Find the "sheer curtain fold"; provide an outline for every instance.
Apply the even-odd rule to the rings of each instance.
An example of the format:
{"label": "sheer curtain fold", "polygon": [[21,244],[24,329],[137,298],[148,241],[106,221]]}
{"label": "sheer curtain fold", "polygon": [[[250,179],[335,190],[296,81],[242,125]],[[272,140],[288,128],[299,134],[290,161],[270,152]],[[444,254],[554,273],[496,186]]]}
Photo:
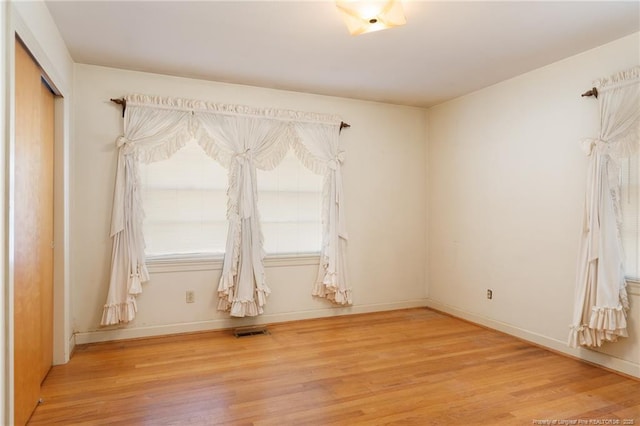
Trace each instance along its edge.
{"label": "sheer curtain fold", "polygon": [[256,168],[270,170],[282,161],[288,149],[287,130],[287,122],[249,117],[224,116],[211,114],[195,114],[209,137],[201,143],[206,152],[214,153],[223,151],[231,154],[229,159],[220,162],[229,164],[229,180],[227,217],[229,222],[228,236],[222,273],[218,287],[218,310],[229,311],[232,317],[254,316],[263,313],[263,307],[270,292],[265,280],[263,238],[259,219],[256,174]]}
{"label": "sheer curtain fold", "polygon": [[329,115],[273,109],[261,109],[238,105],[214,104],[200,101],[139,95],[125,96],[127,103],[124,121],[124,134],[117,139],[118,157],[112,216],[111,234],[113,246],[109,290],[100,325],[106,326],[134,320],[137,309],[135,296],[143,291],[141,284],[149,279],[145,263],[145,246],[142,228],[144,213],[139,191],[138,164],[167,160],[194,137],[204,151],[229,170],[229,180],[227,213],[229,228],[222,274],[218,285],[219,309],[238,317],[260,315],[270,290],[266,282],[263,262],[264,254],[258,207],[256,169],[271,170],[279,164],[292,145],[306,166],[325,177],[323,215],[324,237],[319,278],[313,293],[341,304],[351,304],[351,293],[346,284],[346,233],[342,190],[341,163],[344,157],[338,145],[339,118]]}
{"label": "sheer curtain fold", "polygon": [[117,138],[118,158],[111,222],[112,254],[110,280],[108,295],[103,310],[101,325],[105,326],[133,320],[137,309],[135,298],[142,290],[141,284],[149,279],[145,261],[144,251],[145,247],[142,231],[142,224],[144,213],[139,191],[138,161],[151,162],[168,158],[185,144],[190,137],[190,114],[131,106],[126,111],[124,122],[124,136]]}
{"label": "sheer curtain fold", "polygon": [[325,298],[339,305],[352,305],[352,292],[348,285],[346,263],[346,246],[348,237],[346,229],[346,223],[342,176],[342,164],[344,160],[344,153],[340,147],[339,140],[340,124],[302,123],[296,123],[295,127],[299,136],[294,142],[294,151],[303,164],[315,173],[324,175],[323,202],[322,214],[323,232],[320,265],[317,279],[312,294],[319,297]]}
{"label": "sheer curtain fold", "polygon": [[620,204],[620,163],[640,147],[640,66],[596,82],[599,87],[600,134],[597,138],[588,140],[585,147],[589,158],[582,236],[577,271],[574,315],[568,342],[570,346],[600,347],[604,342],[615,342],[620,337],[628,337],[626,315],[629,308],[623,259],[623,251],[620,230],[621,223]]}

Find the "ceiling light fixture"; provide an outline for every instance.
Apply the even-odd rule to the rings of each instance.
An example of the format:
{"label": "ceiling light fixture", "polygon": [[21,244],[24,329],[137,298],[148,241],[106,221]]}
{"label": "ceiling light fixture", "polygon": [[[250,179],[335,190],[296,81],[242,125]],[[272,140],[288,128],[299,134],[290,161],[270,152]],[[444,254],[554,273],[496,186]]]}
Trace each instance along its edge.
{"label": "ceiling light fixture", "polygon": [[336,5],[342,16],[348,28],[349,32],[353,35],[358,35],[404,25],[406,22],[401,1],[397,0],[370,1],[336,0]]}

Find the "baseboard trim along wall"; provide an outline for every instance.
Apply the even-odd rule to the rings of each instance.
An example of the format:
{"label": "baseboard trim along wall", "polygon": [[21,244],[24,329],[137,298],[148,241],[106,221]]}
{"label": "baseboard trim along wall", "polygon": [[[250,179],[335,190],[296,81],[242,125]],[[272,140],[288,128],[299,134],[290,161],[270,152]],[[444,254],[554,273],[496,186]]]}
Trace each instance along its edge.
{"label": "baseboard trim along wall", "polygon": [[358,314],[421,307],[426,307],[426,298],[406,301],[378,304],[361,305],[348,307],[337,307],[333,309],[325,309],[261,315],[256,317],[238,318],[226,318],[195,322],[141,327],[124,326],[85,332],[78,332],[74,333],[76,345],[109,341],[161,336],[175,334],[228,329],[247,326],[272,324],[276,323],[337,316]]}
{"label": "baseboard trim along wall", "polygon": [[74,336],[76,345],[128,339],[133,339],[185,333],[219,330],[255,325],[262,325],[335,316],[349,315],[421,307],[428,307],[467,321],[499,331],[560,353],[592,363],[633,377],[640,378],[640,365],[602,353],[582,348],[571,348],[567,346],[566,342],[551,338],[523,329],[450,306],[431,299],[417,299],[408,301],[335,308],[263,315],[249,318],[225,318],[194,322],[143,327],[129,327],[125,326],[84,332],[76,332]]}
{"label": "baseboard trim along wall", "polygon": [[461,319],[502,332],[532,343],[566,355],[599,365],[608,369],[617,371],[626,375],[633,377],[640,378],[640,365],[609,355],[583,348],[571,348],[567,346],[567,342],[554,339],[523,329],[450,306],[431,299],[427,299],[426,306]]}

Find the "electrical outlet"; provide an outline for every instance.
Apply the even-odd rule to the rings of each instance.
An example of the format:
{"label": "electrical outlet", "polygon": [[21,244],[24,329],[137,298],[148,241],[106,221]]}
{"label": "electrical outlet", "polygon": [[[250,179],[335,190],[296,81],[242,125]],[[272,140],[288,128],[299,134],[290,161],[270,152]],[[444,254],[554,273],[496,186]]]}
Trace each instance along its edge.
{"label": "electrical outlet", "polygon": [[491,289],[487,289],[486,295],[487,299],[492,299],[493,293]]}
{"label": "electrical outlet", "polygon": [[194,303],[195,301],[195,292],[193,291],[186,291],[186,295],[185,300],[186,298],[186,303]]}

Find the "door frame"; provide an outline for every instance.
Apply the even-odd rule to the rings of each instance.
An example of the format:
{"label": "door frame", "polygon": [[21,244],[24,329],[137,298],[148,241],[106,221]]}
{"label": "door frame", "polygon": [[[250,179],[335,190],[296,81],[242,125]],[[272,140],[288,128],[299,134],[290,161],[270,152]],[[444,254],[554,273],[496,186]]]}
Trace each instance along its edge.
{"label": "door frame", "polygon": [[13,318],[14,277],[13,262],[14,240],[14,217],[13,204],[15,192],[14,186],[15,134],[15,39],[19,38],[41,68],[46,80],[57,96],[54,103],[55,124],[54,151],[54,275],[53,279],[54,293],[54,334],[53,365],[67,363],[75,344],[70,318],[70,284],[69,261],[70,245],[69,228],[71,105],[72,101],[73,63],[60,36],[44,3],[19,4],[9,1],[0,3],[0,21],[2,28],[0,52],[4,69],[0,81],[4,101],[0,122],[5,142],[0,152],[0,161],[4,166],[0,178],[0,186],[4,188],[2,199],[2,226],[0,232],[3,242],[0,252],[0,272],[5,283],[0,295],[0,311],[4,325],[0,331],[2,350],[0,354],[0,377],[2,385],[0,392],[0,423],[13,424],[14,395],[13,354],[14,327]]}

